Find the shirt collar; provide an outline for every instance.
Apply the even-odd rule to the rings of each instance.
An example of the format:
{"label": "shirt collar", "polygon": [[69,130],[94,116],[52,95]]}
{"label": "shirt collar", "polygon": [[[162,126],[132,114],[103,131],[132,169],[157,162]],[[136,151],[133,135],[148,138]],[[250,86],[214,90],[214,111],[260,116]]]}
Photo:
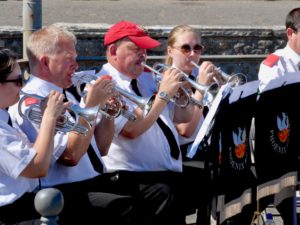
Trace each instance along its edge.
{"label": "shirt collar", "polygon": [[32,92],[29,90],[34,90],[35,93],[40,93],[38,94],[44,97],[47,96],[50,92],[52,90],[62,93],[63,89],[52,83],[44,80],[34,75],[31,75],[29,80],[27,84],[24,86],[22,90],[27,93],[28,93]]}
{"label": "shirt collar", "polygon": [[123,85],[127,86],[128,87],[129,87],[132,79],[120,72],[109,63],[105,63],[107,64],[103,65],[104,70],[109,71],[110,71],[112,75],[113,74],[115,75],[114,79],[119,80],[121,80]]}
{"label": "shirt collar", "polygon": [[291,60],[294,64],[296,66],[299,68],[300,64],[300,55],[298,54],[287,44],[284,50],[285,50],[287,54]]}
{"label": "shirt collar", "polygon": [[9,114],[8,114],[7,110],[3,109],[0,109],[0,120],[5,122],[6,123],[7,123],[9,118]]}

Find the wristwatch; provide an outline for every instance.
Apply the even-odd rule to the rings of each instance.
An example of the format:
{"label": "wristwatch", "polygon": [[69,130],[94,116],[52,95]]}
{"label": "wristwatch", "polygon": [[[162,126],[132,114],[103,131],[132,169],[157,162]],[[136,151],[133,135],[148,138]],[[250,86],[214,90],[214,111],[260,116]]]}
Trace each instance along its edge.
{"label": "wristwatch", "polygon": [[167,102],[167,104],[170,100],[170,99],[167,93],[163,91],[162,91],[158,93],[159,98],[160,98]]}

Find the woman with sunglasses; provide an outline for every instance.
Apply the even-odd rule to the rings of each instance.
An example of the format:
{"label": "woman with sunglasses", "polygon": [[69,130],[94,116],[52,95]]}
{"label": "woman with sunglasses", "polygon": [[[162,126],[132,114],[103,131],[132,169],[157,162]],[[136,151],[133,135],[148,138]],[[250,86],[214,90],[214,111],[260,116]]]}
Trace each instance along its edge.
{"label": "woman with sunglasses", "polygon": [[[206,225],[210,224],[210,208],[212,194],[211,191],[211,180],[209,171],[204,166],[205,155],[196,155],[201,160],[193,163],[197,164],[191,166],[191,161],[185,157],[187,148],[194,140],[203,121],[203,107],[195,106],[192,120],[190,122],[176,125],[176,128],[181,138],[181,147],[183,158],[183,176],[185,180],[184,184],[187,189],[185,193],[187,201],[186,204],[187,215],[197,209],[197,224]],[[196,79],[199,84],[207,86],[218,80],[222,80],[220,74],[215,70],[215,66],[211,62],[207,61],[202,62],[199,68],[195,68],[194,64],[198,64],[200,59],[203,48],[199,34],[191,27],[187,25],[178,25],[172,29],[169,35],[167,43],[167,53],[166,64],[177,68],[188,74],[191,79]],[[203,97],[202,93],[196,90],[192,95],[193,98],[202,103]],[[197,151],[202,153],[205,151]],[[197,176],[197,180],[195,179],[195,175]]]}
{"label": "woman with sunglasses", "polygon": [[[35,143],[31,143],[26,136],[21,130],[12,127],[9,115],[7,111],[8,107],[18,102],[20,91],[23,86],[23,77],[15,53],[8,49],[2,49],[0,52],[0,141],[0,224],[18,224],[22,222],[22,225],[31,224],[40,224],[39,216],[34,208],[34,198],[39,182],[38,178],[45,176],[47,174],[51,159],[53,147],[56,119],[62,112],[68,103],[63,104],[63,95],[56,92],[51,92],[44,112],[39,135]],[[11,212],[15,212],[13,217]]]}
{"label": "woman with sunglasses", "polygon": [[[169,35],[167,43],[167,51],[166,64],[177,68],[189,75],[190,78],[195,80],[196,78],[198,83],[204,86],[208,86],[217,81],[222,82],[221,74],[216,70],[212,62],[208,61],[202,62],[198,70],[195,66],[195,64],[198,64],[200,59],[203,48],[199,34],[191,27],[187,25],[178,25],[172,29]],[[197,132],[195,132],[200,125],[199,120],[201,121],[203,111],[203,107],[195,106],[193,119],[188,123],[182,124],[177,127],[179,134],[184,137],[190,137],[193,135],[195,136]],[[204,95],[199,91],[194,91],[192,97],[200,102],[202,102]]]}

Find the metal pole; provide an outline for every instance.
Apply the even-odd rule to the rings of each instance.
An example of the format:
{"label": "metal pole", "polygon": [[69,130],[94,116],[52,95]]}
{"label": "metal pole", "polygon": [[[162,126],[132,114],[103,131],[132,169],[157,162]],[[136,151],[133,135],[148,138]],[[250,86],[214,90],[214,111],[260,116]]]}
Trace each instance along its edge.
{"label": "metal pole", "polygon": [[26,45],[28,38],[32,32],[36,30],[41,28],[42,22],[42,10],[41,6],[42,6],[41,0],[23,0],[23,59],[27,59],[26,49]]}

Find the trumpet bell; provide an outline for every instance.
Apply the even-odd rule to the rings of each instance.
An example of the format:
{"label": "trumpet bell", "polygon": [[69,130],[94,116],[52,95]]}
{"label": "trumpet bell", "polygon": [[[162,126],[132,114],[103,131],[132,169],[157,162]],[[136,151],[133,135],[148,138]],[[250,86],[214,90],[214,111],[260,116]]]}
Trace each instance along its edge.
{"label": "trumpet bell", "polygon": [[[136,103],[140,103],[137,105],[142,106],[141,100],[135,98],[125,91],[119,88],[115,87],[114,90],[116,92],[114,96],[110,98],[103,108],[99,110],[100,113],[104,115],[107,119],[112,119],[118,117],[119,115],[123,115],[123,116],[131,121],[135,121],[136,117],[133,113],[126,110],[126,106],[120,95],[126,97],[132,101]],[[87,73],[75,73],[72,78],[73,82],[76,87],[77,92],[81,97],[85,97],[87,93],[86,89],[82,89],[82,85],[87,84],[91,84],[96,80],[99,78],[95,74]]]}
{"label": "trumpet bell", "polygon": [[238,74],[234,74],[229,77],[227,82],[231,83],[233,87],[239,86],[245,84],[247,82],[247,78],[246,75],[245,75],[241,73],[236,73]]}

